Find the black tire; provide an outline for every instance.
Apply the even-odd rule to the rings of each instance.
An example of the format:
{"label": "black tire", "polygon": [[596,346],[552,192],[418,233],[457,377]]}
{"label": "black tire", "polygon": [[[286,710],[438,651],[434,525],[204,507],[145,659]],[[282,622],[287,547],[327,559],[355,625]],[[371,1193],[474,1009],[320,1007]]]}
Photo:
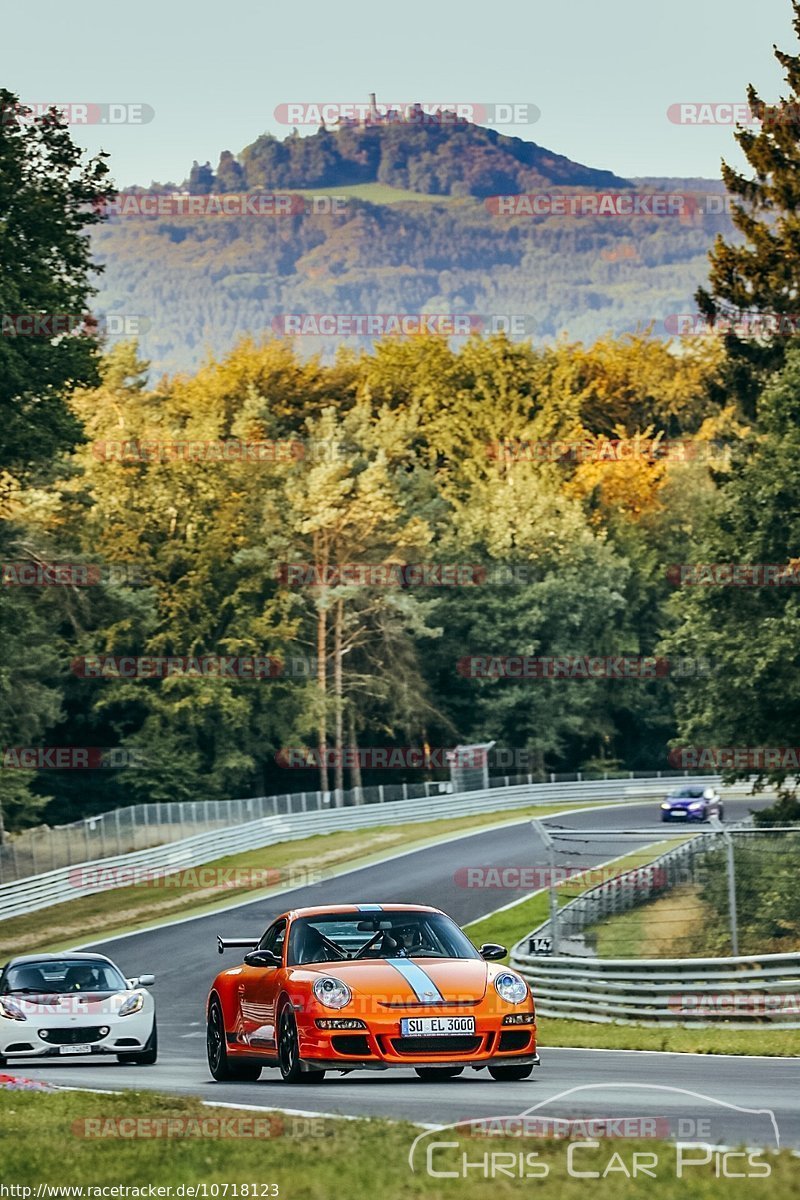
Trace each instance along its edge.
{"label": "black tire", "polygon": [[0,1056],[0,1067],[5,1067],[7,1064],[7,1060],[4,1056]]}
{"label": "black tire", "polygon": [[531,1075],[533,1068],[533,1064],[521,1064],[515,1065],[489,1067],[489,1073],[494,1080],[501,1081],[517,1081],[525,1079]]}
{"label": "black tire", "polygon": [[278,1053],[279,1067],[283,1082],[290,1084],[323,1082],[326,1073],[324,1070],[303,1070],[300,1062],[296,1020],[290,1004],[286,1004],[281,1011],[278,1022]]}
{"label": "black tire", "polygon": [[158,1055],[158,1045],[157,1026],[154,1019],[153,1028],[146,1044],[145,1050],[140,1052],[132,1052],[117,1055],[118,1063],[125,1065],[152,1065],[156,1063]]}
{"label": "black tire", "polygon": [[209,1069],[213,1078],[219,1082],[236,1081],[243,1081],[255,1082],[260,1078],[262,1068],[259,1064],[230,1061],[227,1054],[224,1024],[221,1010],[218,1000],[213,1000],[209,1008],[207,1027],[207,1052]]}
{"label": "black tire", "polygon": [[422,1081],[429,1082],[438,1082],[459,1076],[463,1073],[464,1067],[416,1067],[415,1072]]}

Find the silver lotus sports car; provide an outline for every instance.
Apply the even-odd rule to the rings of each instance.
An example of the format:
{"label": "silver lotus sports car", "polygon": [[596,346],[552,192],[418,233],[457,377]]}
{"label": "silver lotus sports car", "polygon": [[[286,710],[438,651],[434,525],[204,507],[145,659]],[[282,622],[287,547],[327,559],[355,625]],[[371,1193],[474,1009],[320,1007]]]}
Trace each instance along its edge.
{"label": "silver lotus sports car", "polygon": [[154,999],[146,987],[155,983],[153,974],[126,979],[112,961],[102,955],[82,952],[17,956],[0,970],[0,1067],[10,1058],[31,1059],[80,1056],[115,1055],[120,1063],[150,1065],[157,1060],[157,1031]]}

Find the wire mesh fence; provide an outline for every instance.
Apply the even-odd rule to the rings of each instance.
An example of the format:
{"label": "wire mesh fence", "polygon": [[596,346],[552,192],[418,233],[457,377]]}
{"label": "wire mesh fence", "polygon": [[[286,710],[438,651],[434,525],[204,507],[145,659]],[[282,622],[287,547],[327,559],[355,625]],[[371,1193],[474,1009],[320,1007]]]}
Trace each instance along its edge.
{"label": "wire mesh fence", "polygon": [[[531,953],[606,958],[684,958],[727,955],[776,954],[800,950],[800,889],[797,884],[800,855],[800,827],[754,828],[749,821],[700,833],[672,833],[644,852],[632,848],[624,859],[587,867],[576,867],[576,858],[601,861],[603,844],[611,844],[609,833],[549,829],[552,856],[547,885],[550,896],[550,919],[529,935],[527,949]],[[621,834],[612,835],[617,847]]]}
{"label": "wire mesh fence", "polygon": [[[12,834],[0,846],[0,885],[66,866],[150,848],[216,829],[227,828],[267,816],[389,802],[435,796],[462,790],[456,780],[389,783],[339,791],[308,791],[230,800],[206,800],[141,804],[98,814],[59,827],[40,826]],[[649,780],[687,776],[687,771],[648,771],[638,772],[499,775],[488,777],[489,788],[538,783],[579,783],[594,780]]]}

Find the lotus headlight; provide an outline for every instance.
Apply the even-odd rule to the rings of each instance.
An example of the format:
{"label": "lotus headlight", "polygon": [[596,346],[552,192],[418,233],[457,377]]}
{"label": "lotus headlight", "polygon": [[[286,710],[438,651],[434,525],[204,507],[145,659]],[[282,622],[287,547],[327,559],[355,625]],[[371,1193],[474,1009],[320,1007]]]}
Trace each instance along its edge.
{"label": "lotus headlight", "polygon": [[528,997],[528,989],[525,981],[516,974],[506,971],[497,975],[494,980],[495,989],[501,998],[509,1003],[516,1004],[524,1002]]}
{"label": "lotus headlight", "polygon": [[144,995],[139,992],[126,999],[123,1003],[118,1011],[118,1016],[123,1017],[139,1012],[142,1008],[144,1004]]}
{"label": "lotus headlight", "polygon": [[0,999],[0,1015],[9,1019],[17,1021],[26,1021],[26,1015],[20,1006],[14,1001],[6,996]]}
{"label": "lotus headlight", "polygon": [[689,806],[690,810],[696,810],[701,808],[705,805],[703,801],[693,801]]}
{"label": "lotus headlight", "polygon": [[350,988],[342,981],[334,977],[323,977],[315,981],[313,988],[315,997],[325,1006],[335,1009],[340,1009],[344,1007],[350,1002],[352,994]]}
{"label": "lotus headlight", "polygon": [[660,807],[665,810],[670,809],[672,805],[668,802],[663,802]]}

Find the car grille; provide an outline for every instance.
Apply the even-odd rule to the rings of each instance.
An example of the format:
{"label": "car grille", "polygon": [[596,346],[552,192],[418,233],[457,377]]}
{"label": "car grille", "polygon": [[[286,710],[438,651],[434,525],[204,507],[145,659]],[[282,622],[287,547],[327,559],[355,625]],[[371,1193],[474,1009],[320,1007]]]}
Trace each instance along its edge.
{"label": "car grille", "polygon": [[101,1040],[100,1027],[71,1027],[67,1028],[59,1028],[41,1031],[47,1035],[45,1039],[48,1043],[60,1045],[92,1043]]}
{"label": "car grille", "polygon": [[500,1051],[512,1051],[524,1049],[528,1046],[531,1036],[531,1031],[527,1029],[525,1030],[517,1030],[503,1031],[501,1034],[498,1049]]}
{"label": "car grille", "polygon": [[451,1036],[419,1037],[403,1037],[392,1039],[392,1046],[396,1053],[411,1055],[424,1054],[439,1055],[447,1053],[471,1053],[477,1051],[481,1043],[481,1037],[465,1035],[453,1035]]}
{"label": "car grille", "polygon": [[336,1052],[344,1055],[367,1056],[371,1056],[372,1052],[369,1046],[368,1040],[366,1035],[342,1035],[331,1037],[331,1043],[332,1047]]}

